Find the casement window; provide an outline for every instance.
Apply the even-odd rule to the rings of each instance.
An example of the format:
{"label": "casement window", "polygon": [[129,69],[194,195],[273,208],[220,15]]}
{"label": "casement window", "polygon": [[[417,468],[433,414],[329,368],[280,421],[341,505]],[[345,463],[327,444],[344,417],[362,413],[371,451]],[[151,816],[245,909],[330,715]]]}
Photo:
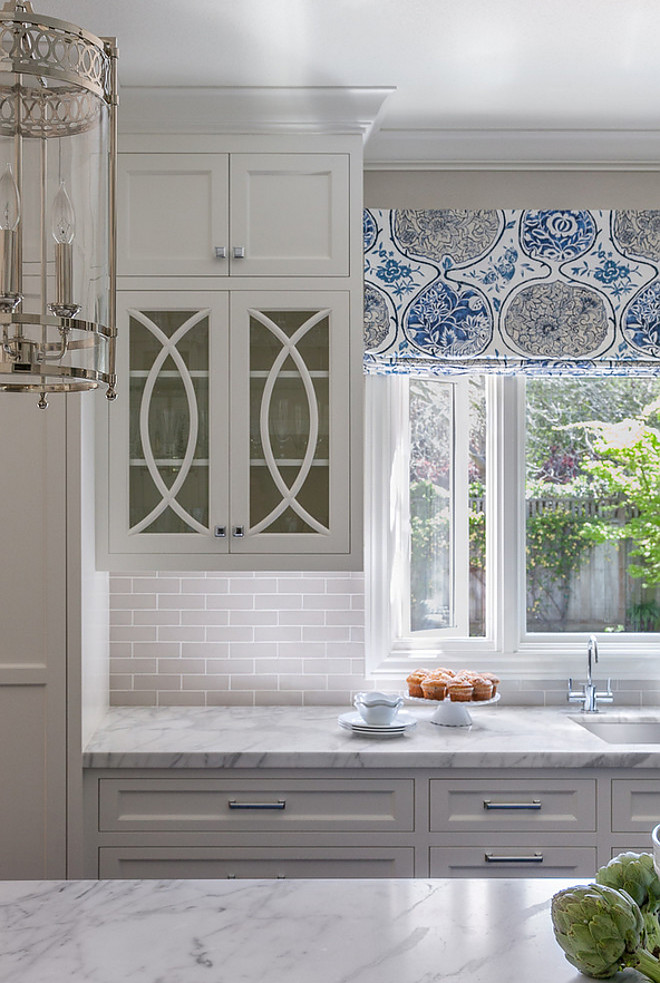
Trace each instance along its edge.
{"label": "casement window", "polygon": [[[655,555],[653,495],[658,494],[658,563],[660,567],[660,418],[653,402],[660,396],[660,382],[652,378],[483,376],[469,374],[434,378],[398,375],[367,377],[367,672],[398,675],[415,665],[459,661],[470,666],[521,672],[527,678],[562,678],[582,675],[588,635],[595,632],[601,644],[600,676],[642,678],[660,654],[660,592],[651,572]],[[645,426],[658,431],[658,463],[642,448],[621,462]],[[639,540],[626,534],[631,521],[638,519]],[[647,481],[648,498],[639,495],[639,482]],[[603,451],[605,445],[620,449],[619,457]],[[640,528],[645,522],[648,534],[645,543]]]}

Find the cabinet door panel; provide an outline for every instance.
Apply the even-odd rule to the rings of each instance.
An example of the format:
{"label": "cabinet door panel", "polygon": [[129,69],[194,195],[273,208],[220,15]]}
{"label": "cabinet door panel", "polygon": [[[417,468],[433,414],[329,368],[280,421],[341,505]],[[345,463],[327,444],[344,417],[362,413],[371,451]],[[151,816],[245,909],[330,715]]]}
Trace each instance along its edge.
{"label": "cabinet door panel", "polygon": [[596,869],[596,849],[591,847],[559,847],[540,844],[512,846],[494,846],[488,844],[465,847],[447,846],[431,847],[430,852],[430,877],[548,877],[593,876]]}
{"label": "cabinet door panel", "polygon": [[595,781],[586,780],[532,782],[500,781],[490,786],[483,782],[465,781],[431,780],[430,785],[430,830],[455,830],[532,831],[539,828],[556,830],[593,831],[596,827],[595,804]]}
{"label": "cabinet door panel", "polygon": [[228,275],[228,260],[216,258],[215,247],[228,246],[228,156],[220,154],[120,154],[118,160],[118,274],[124,276],[155,275]]}
{"label": "cabinet door panel", "polygon": [[651,846],[650,833],[653,827],[660,822],[660,781],[639,779],[613,779],[612,784],[612,832],[644,832],[648,834],[648,841],[645,851],[650,852]]}
{"label": "cabinet door panel", "polygon": [[343,781],[267,780],[123,779],[101,779],[99,785],[99,827],[101,831],[200,831],[204,830],[277,832],[319,830],[336,831],[401,831],[413,829],[413,790],[411,780],[365,780],[357,788],[355,782]]}
{"label": "cabinet door panel", "polygon": [[228,483],[227,472],[228,436],[227,298],[225,294],[119,293],[118,374],[131,385],[128,397],[117,401],[109,416],[110,539],[112,552],[146,553],[221,552],[227,550],[226,539],[214,535],[215,526],[228,524]]}
{"label": "cabinet door panel", "polygon": [[[348,179],[349,175],[349,156],[340,154],[232,154],[230,160],[230,186],[231,276],[280,275],[307,276],[349,275],[348,233],[349,211]],[[234,258],[235,248],[244,249],[244,258]]]}
{"label": "cabinet door panel", "polygon": [[349,548],[349,370],[348,347],[349,315],[348,293],[240,292],[231,297],[231,374],[233,389],[231,436],[231,498],[232,532],[230,551],[240,553],[346,553]]}
{"label": "cabinet door panel", "polygon": [[99,878],[277,878],[412,877],[414,873],[414,849],[403,847],[279,847],[215,848],[193,847],[101,847],[99,851]]}

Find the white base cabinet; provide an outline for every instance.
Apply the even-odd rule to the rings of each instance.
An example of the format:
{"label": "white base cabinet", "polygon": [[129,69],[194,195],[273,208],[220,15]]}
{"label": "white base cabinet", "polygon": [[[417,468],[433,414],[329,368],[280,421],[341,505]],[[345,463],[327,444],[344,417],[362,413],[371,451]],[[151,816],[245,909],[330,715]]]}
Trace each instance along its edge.
{"label": "white base cabinet", "polygon": [[623,850],[651,851],[650,830],[660,817],[660,778],[629,778],[629,773],[603,770],[408,770],[360,769],[240,770],[188,770],[183,777],[166,770],[90,769],[85,776],[86,877],[530,877],[593,877],[598,867]]}

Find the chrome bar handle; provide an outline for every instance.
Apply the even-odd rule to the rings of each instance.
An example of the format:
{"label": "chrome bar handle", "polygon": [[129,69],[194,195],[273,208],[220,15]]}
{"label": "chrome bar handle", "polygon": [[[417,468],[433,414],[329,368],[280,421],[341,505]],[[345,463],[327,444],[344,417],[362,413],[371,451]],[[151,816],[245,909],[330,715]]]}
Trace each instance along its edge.
{"label": "chrome bar handle", "polygon": [[484,859],[486,863],[511,863],[534,864],[542,864],[544,859],[543,854],[537,853],[530,855],[513,856],[507,855],[499,855],[488,853],[484,853]]}
{"label": "chrome bar handle", "polygon": [[484,809],[489,810],[518,810],[537,811],[541,810],[541,801],[536,799],[529,802],[494,802],[490,800],[483,800]]}
{"label": "chrome bar handle", "polygon": [[234,810],[284,810],[286,806],[286,800],[278,800],[275,802],[239,802],[236,800],[231,799],[227,801],[229,809]]}

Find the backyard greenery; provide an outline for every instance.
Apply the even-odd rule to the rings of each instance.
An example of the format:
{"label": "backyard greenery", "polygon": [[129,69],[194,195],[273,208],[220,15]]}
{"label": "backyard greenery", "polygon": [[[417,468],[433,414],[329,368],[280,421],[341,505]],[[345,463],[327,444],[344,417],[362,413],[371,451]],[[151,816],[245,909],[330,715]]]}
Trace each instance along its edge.
{"label": "backyard greenery", "polygon": [[[585,576],[602,544],[615,544],[619,552],[606,556],[621,556],[621,594],[626,611],[600,625],[600,630],[660,631],[660,397],[660,383],[652,378],[568,379],[528,379],[527,394],[525,495],[527,508],[526,545],[528,631],[565,631],[573,628],[569,610],[579,578]],[[411,466],[410,481],[412,622],[416,628],[443,627],[449,617],[450,599],[448,585],[451,567],[451,454],[453,422],[447,388],[426,380],[416,380],[411,412]],[[485,443],[486,421],[483,385],[470,384],[469,546],[471,589],[482,593],[485,575]],[[473,634],[483,630],[473,626]]]}

